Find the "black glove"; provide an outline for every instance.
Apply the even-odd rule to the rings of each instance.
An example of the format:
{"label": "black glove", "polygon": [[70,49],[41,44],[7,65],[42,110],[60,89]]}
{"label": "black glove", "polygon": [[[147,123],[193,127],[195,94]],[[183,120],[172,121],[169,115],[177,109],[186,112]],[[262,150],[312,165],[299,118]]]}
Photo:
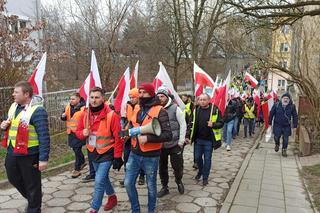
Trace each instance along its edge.
{"label": "black glove", "polygon": [[114,158],[113,163],[113,169],[117,169],[119,171],[124,163],[122,159],[123,158]]}

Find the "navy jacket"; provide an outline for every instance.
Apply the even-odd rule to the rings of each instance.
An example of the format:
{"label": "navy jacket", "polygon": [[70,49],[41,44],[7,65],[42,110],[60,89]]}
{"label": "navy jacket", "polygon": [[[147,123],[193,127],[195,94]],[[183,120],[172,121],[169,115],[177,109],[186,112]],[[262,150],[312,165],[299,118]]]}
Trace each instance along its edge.
{"label": "navy jacket", "polygon": [[272,107],[269,117],[269,125],[272,125],[272,120],[273,122],[273,132],[276,136],[280,136],[283,134],[287,136],[291,136],[291,120],[293,120],[293,128],[297,128],[298,124],[298,117],[296,107],[292,102],[291,99],[289,103],[285,108],[281,103],[281,101],[280,101]]}

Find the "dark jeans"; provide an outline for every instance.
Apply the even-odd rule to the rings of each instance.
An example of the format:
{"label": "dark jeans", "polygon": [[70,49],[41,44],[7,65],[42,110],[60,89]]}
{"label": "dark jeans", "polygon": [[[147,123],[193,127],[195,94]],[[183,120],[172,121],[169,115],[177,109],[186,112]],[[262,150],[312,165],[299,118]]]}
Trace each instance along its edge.
{"label": "dark jeans", "polygon": [[180,183],[182,179],[183,173],[183,160],[182,149],[178,146],[167,149],[163,148],[161,151],[159,166],[159,173],[162,185],[162,186],[167,187],[168,185],[169,178],[168,169],[168,158],[170,155],[170,159],[171,165],[174,171],[175,181],[176,183]]}
{"label": "dark jeans", "polygon": [[203,176],[203,180],[208,180],[209,175],[211,167],[212,157],[213,150],[212,141],[208,141],[200,139],[196,139],[195,146],[195,151],[196,159],[198,166],[198,174],[202,175]]}
{"label": "dark jeans", "polygon": [[11,184],[19,191],[22,196],[28,200],[27,213],[40,213],[41,211],[42,192],[41,187],[41,173],[38,169],[39,157],[38,155],[24,156],[15,157],[7,154],[5,161],[5,166],[8,179]]}
{"label": "dark jeans", "polygon": [[[287,149],[288,145],[289,137],[288,135],[282,135],[283,142],[282,147],[282,149]],[[275,144],[280,145],[280,141],[281,135],[279,136],[274,136],[274,138]]]}
{"label": "dark jeans", "polygon": [[75,159],[74,170],[79,171],[80,171],[81,167],[81,165],[82,165],[85,163],[85,159],[83,154],[82,151],[82,147],[74,147],[72,148],[75,154]]}
{"label": "dark jeans", "polygon": [[159,157],[147,157],[141,156],[131,152],[127,164],[127,170],[125,174],[125,185],[126,189],[131,205],[131,209],[132,213],[136,213],[140,212],[140,206],[137,189],[136,188],[136,180],[138,176],[141,169],[145,171],[146,175],[146,179],[148,191],[148,213],[154,213],[156,208],[157,192],[157,173],[159,161]]}
{"label": "dark jeans", "polygon": [[[125,143],[124,152],[124,169],[126,172],[126,164],[128,161],[129,156],[131,151],[131,146],[130,142],[129,145],[127,144],[128,142]],[[144,178],[145,174],[146,173],[142,170],[144,169],[141,169],[139,175],[140,173],[140,178]]]}
{"label": "dark jeans", "polygon": [[254,119],[244,118],[244,136],[247,137],[248,128],[249,126],[249,135],[250,137],[253,133],[253,131]]}
{"label": "dark jeans", "polygon": [[95,177],[95,171],[92,161],[93,160],[91,156],[93,155],[90,155],[88,149],[87,151],[88,155],[89,169],[89,175]]}

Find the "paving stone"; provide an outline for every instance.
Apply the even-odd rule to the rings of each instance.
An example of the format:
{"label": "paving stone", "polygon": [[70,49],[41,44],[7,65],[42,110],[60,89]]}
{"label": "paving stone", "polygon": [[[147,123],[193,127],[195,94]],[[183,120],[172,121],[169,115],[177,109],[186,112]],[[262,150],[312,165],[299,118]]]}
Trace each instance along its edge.
{"label": "paving stone", "polygon": [[204,207],[203,211],[204,209],[204,213],[216,213],[217,212],[217,208],[213,207]]}
{"label": "paving stone", "polygon": [[49,194],[44,194],[42,198],[42,202],[46,202],[53,198],[53,196]]}
{"label": "paving stone", "polygon": [[7,201],[11,199],[10,196],[6,195],[1,195],[0,198],[0,203],[6,202]]}
{"label": "paving stone", "polygon": [[214,193],[223,193],[224,190],[221,188],[213,186],[205,186],[203,190],[207,192]]}
{"label": "paving stone", "polygon": [[269,206],[264,206],[260,205],[258,208],[258,213],[274,213],[272,212],[277,213],[285,213],[285,209],[284,208],[280,208]]}
{"label": "paving stone", "polygon": [[11,199],[11,200],[4,202],[0,204],[0,209],[14,209],[25,206],[27,205],[27,201],[24,199]]}
{"label": "paving stone", "polygon": [[309,208],[302,208],[290,206],[286,206],[286,209],[288,213],[314,213],[313,209]]}
{"label": "paving stone", "polygon": [[200,206],[216,206],[217,204],[217,203],[214,199],[205,197],[201,198],[196,198],[194,202],[195,203],[199,205]]}
{"label": "paving stone", "polygon": [[230,210],[229,213],[256,213],[257,209],[256,207],[252,207],[237,205],[233,205]]}
{"label": "paving stone", "polygon": [[282,200],[280,199],[276,199],[268,197],[265,197],[261,196],[259,201],[259,205],[272,206],[274,207],[285,208],[285,203],[283,199]]}
{"label": "paving stone", "polygon": [[12,189],[0,190],[0,195],[12,195],[16,193],[18,193],[18,191],[14,188],[10,188]]}
{"label": "paving stone", "polygon": [[64,213],[67,211],[62,207],[52,207],[54,208],[50,207],[52,208],[47,208],[42,211],[44,213]]}
{"label": "paving stone", "polygon": [[178,210],[182,212],[188,213],[191,212],[199,212],[201,208],[197,205],[192,203],[180,203],[176,206],[177,210]]}
{"label": "paving stone", "polygon": [[60,175],[58,176],[54,176],[49,178],[50,181],[62,181],[68,179],[68,177],[64,175]]}
{"label": "paving stone", "polygon": [[127,193],[116,193],[118,201],[121,201],[119,202],[124,201],[128,201],[128,197]]}
{"label": "paving stone", "polygon": [[60,189],[54,188],[47,188],[43,187],[42,190],[43,193],[46,194],[50,194],[55,192],[59,190]]}
{"label": "paving stone", "polygon": [[[77,194],[73,196],[72,195],[71,200],[75,201],[80,202],[88,201],[92,199],[92,196],[83,194]],[[117,195],[119,201],[119,197],[117,193]]]}
{"label": "paving stone", "polygon": [[87,203],[81,202],[74,202],[70,204],[67,206],[68,211],[69,210],[75,211],[79,212],[80,210],[84,210],[90,207],[91,206]]}
{"label": "paving stone", "polygon": [[174,201],[180,203],[187,203],[192,202],[192,201],[194,198],[188,195],[179,195],[175,196],[171,199]]}
{"label": "paving stone", "polygon": [[70,199],[66,198],[55,198],[45,203],[50,207],[58,207],[62,206],[61,207],[66,205],[70,203],[71,201]]}
{"label": "paving stone", "polygon": [[52,194],[54,197],[59,198],[67,198],[72,196],[74,192],[73,191],[61,190],[62,191],[58,191]]}
{"label": "paving stone", "polygon": [[61,183],[63,182],[55,181],[49,181],[43,184],[44,189],[45,188],[55,188],[63,184]]}
{"label": "paving stone", "polygon": [[94,188],[92,187],[82,187],[75,190],[75,192],[79,194],[92,194],[94,190]]}
{"label": "paving stone", "polygon": [[[19,213],[19,211],[15,209],[13,209],[9,211],[11,212],[9,213]],[[8,213],[8,212],[7,208],[6,210],[1,210],[0,208],[0,213]]]}
{"label": "paving stone", "polygon": [[77,188],[78,187],[80,187],[75,184],[68,184],[66,185],[61,185],[57,187],[58,189],[63,190],[73,190]]}
{"label": "paving stone", "polygon": [[204,191],[190,191],[188,194],[191,196],[198,198],[199,197],[208,197],[209,193]]}
{"label": "paving stone", "polygon": [[272,198],[284,200],[284,194],[282,192],[270,191],[266,190],[262,190],[260,194],[260,196]]}

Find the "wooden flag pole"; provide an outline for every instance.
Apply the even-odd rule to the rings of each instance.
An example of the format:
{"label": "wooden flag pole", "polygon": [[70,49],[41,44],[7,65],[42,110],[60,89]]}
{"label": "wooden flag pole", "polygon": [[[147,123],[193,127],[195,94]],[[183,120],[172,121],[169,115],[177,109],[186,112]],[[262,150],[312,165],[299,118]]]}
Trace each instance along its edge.
{"label": "wooden flag pole", "polygon": [[111,94],[107,101],[108,105],[110,102],[110,101],[114,94],[117,89],[118,89],[119,83],[117,85]]}

